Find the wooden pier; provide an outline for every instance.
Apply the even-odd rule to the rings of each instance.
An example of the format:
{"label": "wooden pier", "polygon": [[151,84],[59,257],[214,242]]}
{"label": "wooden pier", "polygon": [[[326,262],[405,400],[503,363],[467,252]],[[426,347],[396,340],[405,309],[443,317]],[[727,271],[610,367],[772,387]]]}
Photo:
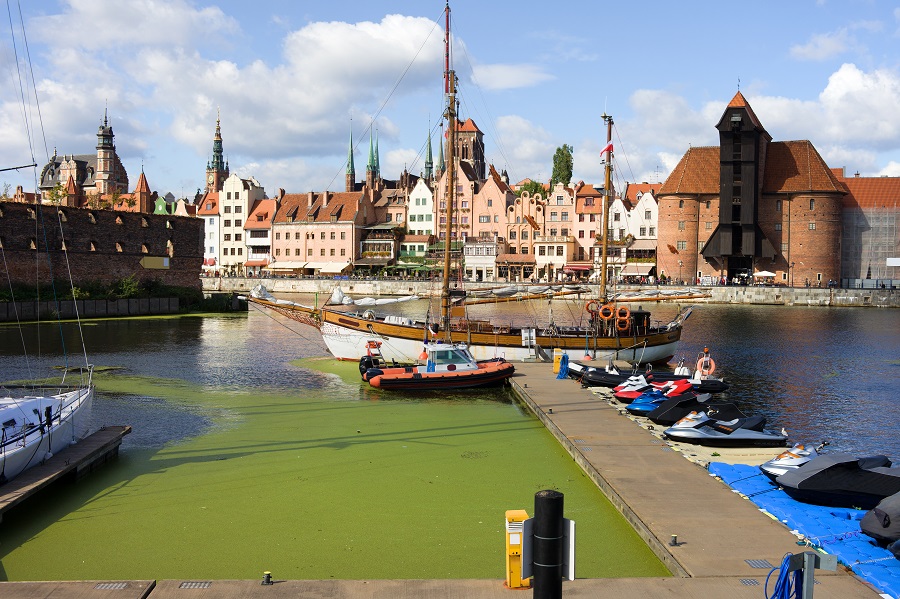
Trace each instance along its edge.
{"label": "wooden pier", "polygon": [[103,464],[117,456],[123,437],[131,432],[131,426],[107,426],[90,435],[81,441],[62,450],[46,461],[23,472],[10,481],[0,487],[0,523],[5,512],[58,480],[68,477],[78,480]]}

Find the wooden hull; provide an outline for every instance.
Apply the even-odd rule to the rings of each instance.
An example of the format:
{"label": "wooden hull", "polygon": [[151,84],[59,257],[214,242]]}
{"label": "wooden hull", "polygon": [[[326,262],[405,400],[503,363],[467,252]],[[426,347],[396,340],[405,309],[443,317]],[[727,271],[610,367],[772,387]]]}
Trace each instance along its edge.
{"label": "wooden hull", "polygon": [[[675,355],[682,330],[682,322],[672,322],[668,326],[642,328],[632,327],[612,335],[601,335],[581,327],[561,327],[529,329],[486,326],[482,323],[468,331],[461,326],[450,329],[450,342],[466,343],[476,360],[503,358],[509,361],[551,360],[555,350],[559,349],[572,359],[581,359],[587,354],[598,360],[622,360],[636,364],[665,363]],[[315,309],[298,306],[287,306],[251,297],[253,302],[270,308],[297,321],[318,327],[326,346],[337,359],[357,361],[365,354],[369,341],[380,341],[382,354],[386,360],[402,363],[414,362],[421,352],[427,323],[404,318],[383,319],[368,311],[361,314],[339,311],[329,308]],[[445,332],[438,332],[441,339],[445,338]]]}

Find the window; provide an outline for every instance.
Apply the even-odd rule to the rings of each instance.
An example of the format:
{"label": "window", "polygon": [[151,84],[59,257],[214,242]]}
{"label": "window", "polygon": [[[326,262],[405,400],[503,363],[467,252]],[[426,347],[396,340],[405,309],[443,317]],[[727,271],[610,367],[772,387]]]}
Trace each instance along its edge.
{"label": "window", "polygon": [[223,240],[226,241],[231,241],[231,234],[224,234],[223,236]]}
{"label": "window", "polygon": [[325,250],[326,249],[322,248],[320,250],[320,256],[325,256]]}
{"label": "window", "polygon": [[558,221],[558,213],[556,212],[551,212],[550,215],[550,220],[553,221]]}
{"label": "window", "polygon": [[569,234],[569,229],[567,228],[562,228],[560,232],[561,236],[568,236]]}
{"label": "window", "polygon": [[584,232],[583,230],[579,230],[578,233],[578,237],[579,239],[583,239],[584,237]]}
{"label": "window", "polygon": [[302,251],[301,248],[295,248],[294,256],[300,256],[302,255]]}
{"label": "window", "polygon": [[558,233],[557,229],[553,228],[552,227],[549,231],[550,236],[556,236]]}
{"label": "window", "polygon": [[224,222],[224,226],[227,227],[231,227],[231,220],[225,220]]}
{"label": "window", "polygon": [[684,200],[679,200],[679,209],[684,208]]}
{"label": "window", "polygon": [[343,232],[343,230],[340,234],[340,238],[341,240],[345,240],[346,236],[346,232]]}
{"label": "window", "polygon": [[705,243],[704,241],[698,241],[697,250],[699,254],[702,250]]}
{"label": "window", "polygon": [[815,209],[815,201],[814,199],[810,199],[809,202],[809,210],[811,211]]}
{"label": "window", "polygon": [[643,237],[644,236],[646,236],[646,227],[640,227],[639,231],[639,235]]}
{"label": "window", "polygon": [[282,256],[281,255],[281,250],[280,248],[276,248],[275,252],[275,256],[278,257]]}
{"label": "window", "polygon": [[335,250],[336,249],[332,248],[330,250],[330,256],[335,256],[336,254]]}
{"label": "window", "polygon": [[295,240],[300,240],[300,233],[301,232],[297,231],[295,233]]}
{"label": "window", "polygon": [[546,254],[546,247],[544,246],[539,246],[538,249],[538,255],[541,256],[545,256]]}
{"label": "window", "polygon": [[487,207],[492,207],[492,199],[488,198],[490,199],[487,199]]}
{"label": "window", "polygon": [[212,254],[215,253],[215,249],[214,246],[210,246],[209,249],[208,253]]}
{"label": "window", "polygon": [[678,230],[685,230],[685,221],[678,221]]}
{"label": "window", "polygon": [[782,231],[782,224],[780,223],[776,223],[775,226],[775,230],[778,231]]}
{"label": "window", "polygon": [[529,237],[528,230],[526,229],[521,231],[521,239],[523,240],[527,240]]}
{"label": "window", "polygon": [[235,241],[241,241],[242,239],[242,234],[238,233],[236,234],[235,235]]}
{"label": "window", "polygon": [[225,198],[230,200],[232,198],[232,194],[231,192],[227,192],[227,198]]}
{"label": "window", "polygon": [[711,230],[712,228],[712,223],[711,221],[707,221],[706,223],[705,221],[705,229],[707,230]]}
{"label": "window", "polygon": [[331,240],[335,240],[336,238],[336,232],[332,231],[330,234],[330,238]]}
{"label": "window", "polygon": [[237,255],[240,256],[242,255],[242,249],[243,248],[239,247],[237,249]]}
{"label": "window", "polygon": [[235,220],[235,225],[236,227],[240,227],[242,224],[242,220]]}
{"label": "window", "polygon": [[325,233],[323,230],[320,234],[320,238],[321,240],[325,240]]}
{"label": "window", "polygon": [[776,203],[775,208],[777,212],[781,212],[782,206],[782,201],[780,200],[776,200]]}
{"label": "window", "polygon": [[562,212],[561,215],[561,220],[564,221],[568,221],[569,219],[569,213],[567,212]]}
{"label": "window", "polygon": [[563,256],[564,254],[564,246],[557,246],[556,249],[556,255],[559,256]]}
{"label": "window", "polygon": [[649,227],[649,231],[648,233],[651,237],[655,235],[655,227]]}
{"label": "window", "polygon": [[644,214],[644,216],[645,220],[648,220],[652,218],[650,210],[646,210]]}
{"label": "window", "polygon": [[[210,202],[208,202],[205,209],[207,210],[211,210],[212,208],[212,203]],[[213,220],[211,217],[210,219],[210,223],[211,225]]]}
{"label": "window", "polygon": [[[240,192],[234,192],[234,199],[240,199]],[[240,210],[236,210],[236,212],[240,212]]]}
{"label": "window", "polygon": [[479,216],[479,223],[489,223],[490,221],[490,216],[488,215],[481,215],[483,216]]}
{"label": "window", "polygon": [[619,212],[615,212],[614,215],[613,221],[616,222],[620,221],[621,214]]}
{"label": "window", "polygon": [[782,254],[786,254],[788,250],[788,243],[782,243],[781,246],[781,250]]}
{"label": "window", "polygon": [[307,253],[308,256],[311,257],[313,256],[313,250],[312,248],[308,248]]}
{"label": "window", "polygon": [[687,242],[683,240],[680,240],[676,242],[676,248],[679,250],[686,250],[686,244]]}
{"label": "window", "polygon": [[344,248],[343,247],[340,251],[340,256],[344,257],[346,254],[346,249]]}
{"label": "window", "polygon": [[516,230],[510,230],[509,233],[509,239],[512,240],[516,240],[517,238],[517,234]]}
{"label": "window", "polygon": [[231,213],[231,206],[224,206],[224,213]]}
{"label": "window", "polygon": [[522,247],[521,245],[521,249],[520,253],[523,254],[528,254],[528,247],[523,245]]}
{"label": "window", "polygon": [[[275,234],[275,238],[276,240],[280,240],[281,233],[280,232],[276,232]],[[286,240],[289,235],[289,233],[286,233]]]}
{"label": "window", "polygon": [[234,212],[237,213],[242,213],[242,206],[238,205],[239,206],[235,206]]}
{"label": "window", "polygon": [[810,231],[811,230],[815,230],[816,228],[816,223],[814,222],[810,222],[808,227]]}
{"label": "window", "polygon": [[563,205],[564,203],[564,196],[562,195],[557,195],[556,198],[556,204],[559,205]]}

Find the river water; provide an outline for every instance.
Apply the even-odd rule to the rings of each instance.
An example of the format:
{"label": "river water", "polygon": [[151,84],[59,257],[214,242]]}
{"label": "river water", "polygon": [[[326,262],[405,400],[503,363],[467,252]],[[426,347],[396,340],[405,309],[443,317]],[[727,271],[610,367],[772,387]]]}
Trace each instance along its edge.
{"label": "river water", "polygon": [[[408,395],[383,393],[360,382],[356,366],[327,359],[318,331],[253,307],[247,314],[89,321],[81,328],[90,361],[99,367],[94,424],[132,424],[135,431],[124,440],[121,458],[62,494],[36,498],[4,519],[0,544],[0,580],[196,578],[253,578],[270,569],[278,578],[502,578],[502,514],[505,509],[529,509],[532,493],[550,487],[565,492],[567,516],[579,521],[579,544],[591,549],[579,558],[579,577],[662,575],[661,565],[537,420],[522,411],[504,390]],[[786,428],[792,440],[813,443],[828,440],[832,449],[861,455],[882,453],[900,461],[900,313],[891,310],[846,308],[699,305],[687,321],[678,355],[691,363],[707,345],[731,388],[724,396],[750,413],[766,416],[772,429]],[[59,375],[56,366],[82,364],[80,333],[75,325],[0,326],[0,382]],[[477,306],[468,316],[500,323],[539,324],[551,317],[560,326],[584,319],[583,302],[555,301]],[[430,303],[422,300],[383,309],[423,317]],[[680,306],[650,305],[655,320],[669,321]],[[388,540],[396,544],[373,552],[369,539]],[[67,357],[58,352],[61,332],[72,352]],[[453,559],[434,560],[436,546]]]}

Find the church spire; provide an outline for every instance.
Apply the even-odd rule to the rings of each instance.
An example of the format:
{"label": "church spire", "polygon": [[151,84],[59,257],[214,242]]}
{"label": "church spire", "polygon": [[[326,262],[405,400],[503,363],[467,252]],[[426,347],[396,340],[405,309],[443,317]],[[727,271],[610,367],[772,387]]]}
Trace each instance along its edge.
{"label": "church spire", "polygon": [[444,143],[439,144],[438,166],[438,170],[442,173],[447,169],[445,164],[443,148]]}
{"label": "church spire", "polygon": [[347,163],[345,178],[346,180],[345,191],[350,192],[354,190],[356,177],[355,170],[353,150],[352,125],[351,127]]}
{"label": "church spire", "polygon": [[424,177],[428,180],[432,179],[433,175],[433,163],[432,146],[430,130],[429,131],[426,148]]}
{"label": "church spire", "polygon": [[378,146],[378,133],[376,129],[375,138],[375,169],[376,177],[381,178],[380,167],[380,154]]}
{"label": "church spire", "polygon": [[220,114],[217,108],[217,116],[215,132],[213,142],[213,154],[212,159],[207,166],[207,188],[212,191],[221,191],[222,185],[229,175],[229,167],[227,162],[224,157],[221,129],[221,123]]}

